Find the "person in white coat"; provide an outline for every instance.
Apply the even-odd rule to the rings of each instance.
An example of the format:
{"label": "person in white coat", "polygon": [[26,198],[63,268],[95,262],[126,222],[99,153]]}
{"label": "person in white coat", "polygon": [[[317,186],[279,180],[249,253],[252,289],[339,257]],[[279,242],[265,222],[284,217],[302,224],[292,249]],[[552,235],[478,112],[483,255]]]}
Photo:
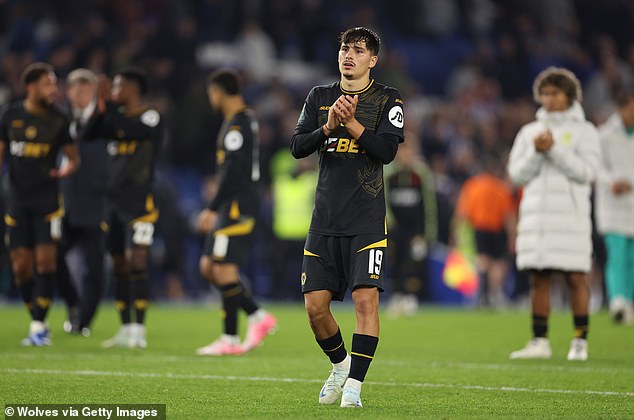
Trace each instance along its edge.
{"label": "person in white coat", "polygon": [[608,254],[605,271],[606,288],[611,316],[616,322],[628,325],[633,324],[634,312],[633,304],[634,296],[634,196],[632,189],[634,182],[634,113],[634,87],[620,92],[617,96],[618,110],[600,128],[600,133],[603,167],[599,174],[596,189],[597,211],[597,229],[603,235]]}
{"label": "person in white coat", "polygon": [[580,104],[582,94],[579,82],[575,75],[566,69],[551,67],[539,73],[533,85],[534,98],[541,106],[536,115],[536,120],[522,127],[516,137],[510,155],[508,170],[512,183],[524,187],[520,208],[516,241],[517,267],[529,272],[531,284],[532,323],[533,337],[524,348],[510,354],[510,359],[550,358],[552,354],[550,343],[547,337],[551,282],[555,274],[563,275],[568,286],[574,320],[575,335],[567,356],[568,360],[587,360],[587,337],[589,321],[589,276],[592,254],[591,231],[591,184],[596,178],[600,162],[600,148],[597,128],[586,120]]}

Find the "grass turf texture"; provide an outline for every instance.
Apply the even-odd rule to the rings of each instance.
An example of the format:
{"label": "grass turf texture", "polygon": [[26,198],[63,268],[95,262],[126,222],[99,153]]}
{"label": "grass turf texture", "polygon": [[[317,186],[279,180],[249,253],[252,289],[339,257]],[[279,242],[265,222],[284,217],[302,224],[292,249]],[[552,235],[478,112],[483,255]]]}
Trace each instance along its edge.
{"label": "grass turf texture", "polygon": [[[3,403],[22,403],[99,404],[166,403],[168,418],[256,417],[313,418],[359,417],[380,418],[534,417],[597,418],[634,418],[634,328],[614,326],[605,311],[591,318],[589,362],[567,362],[566,357],[572,332],[572,318],[568,313],[558,312],[551,315],[550,330],[553,359],[546,361],[509,361],[508,354],[524,345],[529,337],[529,314],[525,311],[491,312],[487,311],[426,307],[414,318],[391,320],[383,316],[379,346],[362,391],[364,408],[353,412],[334,406],[319,406],[317,397],[330,366],[310,333],[302,305],[266,305],[279,319],[279,331],[251,353],[236,357],[197,357],[194,350],[216,338],[220,332],[219,306],[152,306],[148,314],[148,350],[100,349],[100,342],[114,334],[118,326],[115,310],[108,304],[102,306],[91,337],[67,336],[60,328],[66,311],[59,305],[53,308],[49,317],[54,345],[49,348],[22,348],[19,343],[29,327],[26,311],[18,305],[0,306],[0,395]],[[334,304],[333,310],[340,323],[349,351],[355,315],[350,306]],[[241,318],[242,330],[246,319]]]}

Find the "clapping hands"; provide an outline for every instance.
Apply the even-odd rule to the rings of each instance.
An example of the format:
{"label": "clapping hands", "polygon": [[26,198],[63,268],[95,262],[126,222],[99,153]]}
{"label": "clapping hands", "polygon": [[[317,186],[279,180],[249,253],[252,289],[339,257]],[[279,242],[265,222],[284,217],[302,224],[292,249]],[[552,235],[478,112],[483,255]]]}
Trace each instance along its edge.
{"label": "clapping hands", "polygon": [[341,95],[329,109],[328,120],[325,126],[326,135],[331,133],[338,125],[345,125],[355,120],[356,108],[359,100],[358,95],[350,96],[352,95]]}
{"label": "clapping hands", "polygon": [[539,153],[547,153],[552,147],[554,143],[553,135],[551,131],[547,129],[538,135],[534,140],[534,144],[535,150]]}

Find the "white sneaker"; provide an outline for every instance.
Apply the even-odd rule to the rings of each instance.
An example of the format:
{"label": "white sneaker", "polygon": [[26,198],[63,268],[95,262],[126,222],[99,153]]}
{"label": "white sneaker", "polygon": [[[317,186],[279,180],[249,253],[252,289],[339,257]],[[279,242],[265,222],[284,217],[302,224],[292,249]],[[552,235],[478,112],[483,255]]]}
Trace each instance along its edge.
{"label": "white sneaker", "polygon": [[610,301],[609,306],[610,313],[614,321],[614,322],[625,325],[631,325],[633,321],[634,315],[634,311],[631,303],[621,296],[617,296]]}
{"label": "white sneaker", "polygon": [[345,384],[342,393],[341,402],[340,407],[345,408],[363,408],[361,401],[360,396],[361,389],[357,386],[353,386],[350,382],[354,380],[348,379]]}
{"label": "white sneaker", "polygon": [[130,348],[138,348],[143,349],[147,348],[146,329],[144,324],[135,323],[130,325],[128,344],[127,346]]}
{"label": "white sneaker", "polygon": [[567,360],[572,361],[586,361],[588,358],[588,353],[587,349],[588,347],[586,339],[574,338],[571,343],[570,349],[567,355]]}
{"label": "white sneaker", "polygon": [[333,368],[330,373],[321,390],[319,396],[319,404],[334,404],[342,393],[343,388],[349,373],[351,357],[348,354],[345,360],[335,366],[333,363]]}
{"label": "white sneaker", "polygon": [[552,352],[548,338],[538,337],[529,341],[525,347],[519,350],[515,351],[510,354],[510,359],[547,359],[551,358]]}
{"label": "white sneaker", "polygon": [[224,334],[213,342],[206,346],[198,348],[196,351],[196,355],[207,356],[239,355],[244,353],[244,349],[240,344],[238,336],[231,336]]}
{"label": "white sneaker", "polygon": [[120,328],[118,332],[111,338],[102,342],[101,345],[103,348],[124,347],[129,347],[131,332],[132,324],[123,324]]}
{"label": "white sneaker", "polygon": [[50,336],[50,331],[47,324],[41,321],[37,321],[33,320],[35,321],[31,321],[29,328],[29,334],[26,338],[21,341],[22,346],[33,346],[38,347],[49,346],[52,344]]}

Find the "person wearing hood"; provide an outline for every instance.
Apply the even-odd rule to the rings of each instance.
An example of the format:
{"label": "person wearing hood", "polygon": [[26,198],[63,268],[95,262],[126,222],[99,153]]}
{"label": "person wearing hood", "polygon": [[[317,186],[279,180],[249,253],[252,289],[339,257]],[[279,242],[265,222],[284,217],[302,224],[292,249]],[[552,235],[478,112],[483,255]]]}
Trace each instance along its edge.
{"label": "person wearing hood", "polygon": [[616,323],[630,325],[634,323],[634,197],[632,189],[634,182],[634,168],[632,164],[634,157],[634,85],[624,89],[616,95],[618,110],[599,128],[603,165],[598,177],[596,188],[597,218],[597,229],[603,236],[607,250],[607,259],[605,271],[605,279],[610,313]]}
{"label": "person wearing hood", "polygon": [[587,338],[589,322],[589,274],[592,260],[591,223],[591,184],[597,177],[601,156],[598,132],[595,126],[586,120],[580,103],[582,95],[580,84],[574,73],[562,68],[550,67],[539,73],[533,85],[534,98],[541,106],[536,115],[536,121],[524,125],[516,136],[510,155],[508,171],[513,183],[524,188],[519,214],[516,247],[518,269],[528,271],[531,283],[531,296],[533,337],[524,348],[510,354],[510,359],[549,359],[553,353],[547,336],[551,283],[557,275],[562,275],[567,285],[573,314],[575,334],[567,356],[567,360],[584,361],[588,356]]}

